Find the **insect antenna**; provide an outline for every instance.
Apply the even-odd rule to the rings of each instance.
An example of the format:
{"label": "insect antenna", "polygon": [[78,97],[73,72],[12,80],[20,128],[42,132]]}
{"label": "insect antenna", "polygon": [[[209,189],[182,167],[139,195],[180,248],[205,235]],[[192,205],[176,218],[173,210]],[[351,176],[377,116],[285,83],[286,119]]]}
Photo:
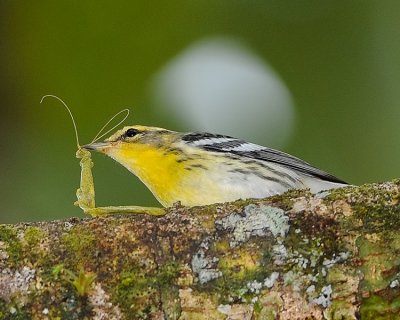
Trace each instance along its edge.
{"label": "insect antenna", "polygon": [[[129,115],[130,111],[129,109],[123,109],[117,113],[112,117],[110,119],[99,131],[96,135],[91,142],[92,143],[96,142],[97,141],[106,135],[117,127],[125,121]],[[79,140],[78,132],[75,120],[74,119],[73,115],[70,109],[64,101],[60,98],[54,95],[47,95],[43,96],[40,102],[41,103],[43,102],[45,98],[50,97],[51,97],[61,102],[68,112],[71,118],[74,127],[76,139],[76,141],[78,149],[82,148],[81,147]],[[102,133],[109,124],[118,116],[123,113],[126,113],[122,120],[118,122],[115,126],[108,130],[104,133]]]}
{"label": "insect antenna", "polygon": [[44,95],[41,100],[40,103],[42,103],[43,102],[45,98],[50,97],[55,99],[61,102],[64,106],[68,112],[71,118],[74,128],[76,139],[76,141],[78,149],[82,149],[81,148],[79,140],[78,132],[75,120],[74,119],[73,115],[70,109],[64,101],[60,98],[54,95]]}
{"label": "insect antenna", "polygon": [[[97,141],[106,135],[120,125],[126,120],[129,115],[130,111],[129,109],[123,109],[117,113],[107,121],[107,122],[99,131],[96,135],[91,142],[92,143],[96,142]],[[110,129],[103,133],[102,133],[109,124],[118,116],[124,113],[126,113],[122,120],[120,121]]]}

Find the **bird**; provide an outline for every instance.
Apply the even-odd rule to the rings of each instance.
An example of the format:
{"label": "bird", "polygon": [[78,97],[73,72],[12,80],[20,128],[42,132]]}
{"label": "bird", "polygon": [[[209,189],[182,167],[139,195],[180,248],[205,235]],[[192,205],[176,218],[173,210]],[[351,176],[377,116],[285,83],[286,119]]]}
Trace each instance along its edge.
{"label": "bird", "polygon": [[254,198],[258,199],[277,195],[292,189],[309,189],[313,193],[346,186],[346,182],[309,164],[302,160],[284,152],[252,143],[226,135],[203,132],[180,133],[162,128],[138,125],[124,127],[117,131],[104,141],[87,144],[81,147],[86,150],[99,152],[108,156],[118,162],[141,180],[152,193],[162,206],[169,207],[178,202],[185,206],[197,206],[234,201],[240,199]]}

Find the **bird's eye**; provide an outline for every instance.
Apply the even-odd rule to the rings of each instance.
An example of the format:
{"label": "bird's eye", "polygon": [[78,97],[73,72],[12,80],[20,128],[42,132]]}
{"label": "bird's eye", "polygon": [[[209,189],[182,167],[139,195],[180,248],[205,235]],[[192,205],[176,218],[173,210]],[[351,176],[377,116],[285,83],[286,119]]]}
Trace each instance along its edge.
{"label": "bird's eye", "polygon": [[139,133],[139,131],[135,129],[131,128],[129,129],[125,132],[125,136],[128,137],[133,137]]}

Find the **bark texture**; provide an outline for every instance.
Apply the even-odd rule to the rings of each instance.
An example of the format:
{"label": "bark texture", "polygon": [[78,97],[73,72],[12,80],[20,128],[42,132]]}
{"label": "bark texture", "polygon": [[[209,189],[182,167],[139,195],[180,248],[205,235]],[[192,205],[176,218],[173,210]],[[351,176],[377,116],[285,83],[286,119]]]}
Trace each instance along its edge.
{"label": "bark texture", "polygon": [[303,191],[292,191],[283,195],[255,201],[240,201],[212,206],[188,208],[177,206],[169,209],[167,216],[157,217],[145,215],[128,216],[122,215],[48,222],[0,225],[0,319],[268,319],[400,319],[400,180],[391,182],[344,188],[316,195]]}

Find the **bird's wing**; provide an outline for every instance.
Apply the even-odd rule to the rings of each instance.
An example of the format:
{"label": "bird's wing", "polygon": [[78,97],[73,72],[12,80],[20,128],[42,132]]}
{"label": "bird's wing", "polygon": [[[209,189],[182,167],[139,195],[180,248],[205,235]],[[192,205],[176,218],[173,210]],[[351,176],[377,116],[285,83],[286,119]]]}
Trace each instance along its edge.
{"label": "bird's wing", "polygon": [[348,184],[340,179],[317,168],[298,158],[283,152],[270,148],[251,143],[228,136],[208,133],[190,133],[183,136],[182,139],[188,143],[209,151],[229,153],[230,154],[260,161],[271,162],[281,165],[304,174],[317,177],[323,180],[338,183]]}

